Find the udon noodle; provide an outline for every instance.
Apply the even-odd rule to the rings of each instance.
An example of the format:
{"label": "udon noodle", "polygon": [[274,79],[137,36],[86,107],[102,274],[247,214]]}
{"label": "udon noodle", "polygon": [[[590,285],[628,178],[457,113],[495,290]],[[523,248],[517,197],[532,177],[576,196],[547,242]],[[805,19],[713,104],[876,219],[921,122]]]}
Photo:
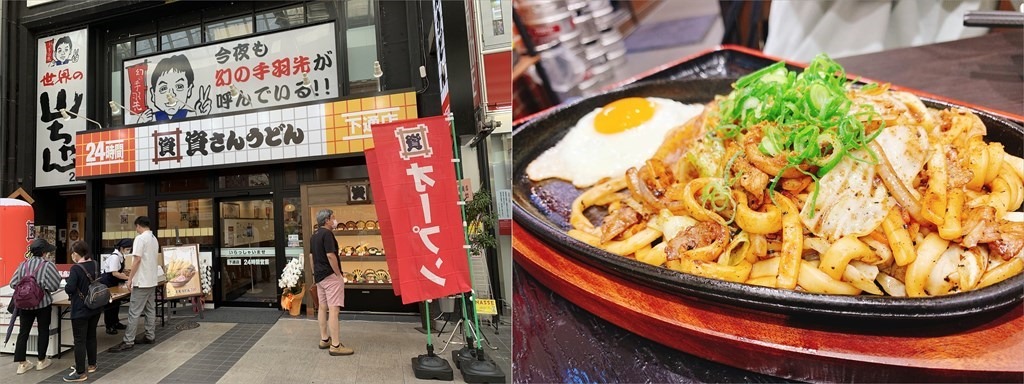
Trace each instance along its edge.
{"label": "udon noodle", "polygon": [[799,76],[779,63],[738,80],[729,95],[715,97],[700,116],[670,131],[653,157],[616,178],[607,179],[586,190],[572,203],[569,234],[578,240],[630,259],[691,274],[755,285],[820,293],[852,295],[863,294],[917,297],[944,295],[987,287],[1024,271],[1024,225],[1017,211],[1024,200],[1024,160],[1006,152],[1000,143],[985,142],[986,128],[979,117],[964,108],[931,109],[910,93],[889,90],[887,85],[854,86],[835,62],[821,55]]}

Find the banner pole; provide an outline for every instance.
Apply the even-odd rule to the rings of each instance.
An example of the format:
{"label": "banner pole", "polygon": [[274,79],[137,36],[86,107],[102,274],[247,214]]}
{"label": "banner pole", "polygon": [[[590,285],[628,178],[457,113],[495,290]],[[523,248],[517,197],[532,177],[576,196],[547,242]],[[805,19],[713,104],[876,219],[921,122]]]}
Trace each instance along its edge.
{"label": "banner pole", "polygon": [[[458,137],[455,129],[452,115],[448,113],[447,118],[452,139],[453,152],[457,182],[461,182],[463,178],[461,159],[461,155]],[[465,202],[464,198],[460,195],[459,205],[463,223],[463,230],[467,261],[467,269],[472,279],[472,269],[471,254],[469,244],[468,222],[467,222]],[[473,334],[477,350],[482,350],[482,345],[480,341],[481,336],[479,333],[479,317],[474,305],[468,306],[472,311],[472,321],[476,327],[469,327]],[[470,301],[475,301],[475,289],[470,289]],[[463,313],[468,314],[465,301],[465,295],[463,295]]]}
{"label": "banner pole", "polygon": [[434,356],[434,350],[432,342],[431,327],[432,318],[431,318],[429,310],[429,306],[432,300],[424,300],[425,315],[427,320],[426,322],[427,346],[427,351],[429,356]]}

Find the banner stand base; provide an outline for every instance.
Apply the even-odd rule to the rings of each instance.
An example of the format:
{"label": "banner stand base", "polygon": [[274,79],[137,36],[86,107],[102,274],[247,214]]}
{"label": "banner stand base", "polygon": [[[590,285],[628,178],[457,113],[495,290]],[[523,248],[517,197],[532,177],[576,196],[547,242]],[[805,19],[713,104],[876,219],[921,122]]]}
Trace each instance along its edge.
{"label": "banner stand base", "polygon": [[482,350],[478,350],[480,356],[474,360],[462,363],[460,370],[465,381],[472,383],[506,383],[506,376],[493,360],[485,358]]}
{"label": "banner stand base", "polygon": [[453,381],[454,377],[453,370],[447,360],[439,356],[430,354],[426,354],[411,358],[411,362],[415,377],[418,379],[431,380]]}

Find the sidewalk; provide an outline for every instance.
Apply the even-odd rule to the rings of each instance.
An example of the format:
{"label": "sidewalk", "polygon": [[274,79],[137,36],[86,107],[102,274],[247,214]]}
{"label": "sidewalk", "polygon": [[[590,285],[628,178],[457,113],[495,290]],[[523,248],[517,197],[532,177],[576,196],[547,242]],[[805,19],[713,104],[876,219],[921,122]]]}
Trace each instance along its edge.
{"label": "sidewalk", "polygon": [[[315,319],[283,317],[266,320],[269,309],[244,309],[257,315],[238,323],[200,321],[198,328],[178,330],[177,326],[200,319],[191,317],[176,316],[162,328],[157,322],[157,343],[152,345],[137,344],[131,351],[111,354],[105,350],[121,341],[123,334],[106,335],[101,324],[98,330],[98,371],[89,375],[89,383],[244,383],[248,384],[289,382],[310,383],[440,383],[435,380],[419,380],[414,377],[410,362],[411,358],[425,353],[426,336],[415,329],[420,323],[343,320],[341,326],[342,342],[357,352],[350,356],[329,356],[328,351],[316,348],[319,332]],[[74,363],[74,351],[68,351],[45,370],[16,375],[16,365],[11,354],[0,355],[0,383],[62,382],[61,378]],[[511,326],[501,325],[496,336],[493,327],[483,327],[488,339],[498,350],[485,349],[506,375],[506,382],[511,382]],[[435,351],[440,351],[451,334],[452,327],[450,323],[440,338],[434,329],[433,340]],[[441,354],[452,364],[456,384],[465,382],[451,359],[451,351],[462,346],[454,343]],[[71,344],[70,329],[66,329],[64,337]],[[457,331],[453,341],[462,338],[462,333]],[[141,334],[144,325],[140,321],[139,330]],[[35,362],[35,357],[29,356],[28,361]]]}

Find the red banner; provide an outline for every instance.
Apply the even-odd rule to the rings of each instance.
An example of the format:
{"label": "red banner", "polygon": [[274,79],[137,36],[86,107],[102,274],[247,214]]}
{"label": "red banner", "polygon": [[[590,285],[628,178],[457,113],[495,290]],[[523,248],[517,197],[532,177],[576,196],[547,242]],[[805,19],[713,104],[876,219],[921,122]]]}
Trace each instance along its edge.
{"label": "red banner", "polygon": [[389,215],[385,190],[381,184],[380,174],[376,156],[376,150],[373,148],[364,150],[370,182],[370,187],[374,197],[374,204],[378,220],[378,227],[381,233],[387,264],[394,292],[397,295],[401,295],[400,273],[401,274],[398,262],[398,250],[395,244],[394,233]]}
{"label": "red banner", "polygon": [[148,62],[143,62],[127,68],[129,82],[131,86],[130,100],[128,109],[133,114],[140,114],[148,110],[146,90],[148,66]]}
{"label": "red banner", "polygon": [[387,251],[397,253],[402,301],[406,304],[470,291],[470,286],[464,235],[453,159],[450,126],[444,116],[373,125],[372,130],[380,181],[376,196],[383,192],[387,194],[387,207],[396,249]]}

